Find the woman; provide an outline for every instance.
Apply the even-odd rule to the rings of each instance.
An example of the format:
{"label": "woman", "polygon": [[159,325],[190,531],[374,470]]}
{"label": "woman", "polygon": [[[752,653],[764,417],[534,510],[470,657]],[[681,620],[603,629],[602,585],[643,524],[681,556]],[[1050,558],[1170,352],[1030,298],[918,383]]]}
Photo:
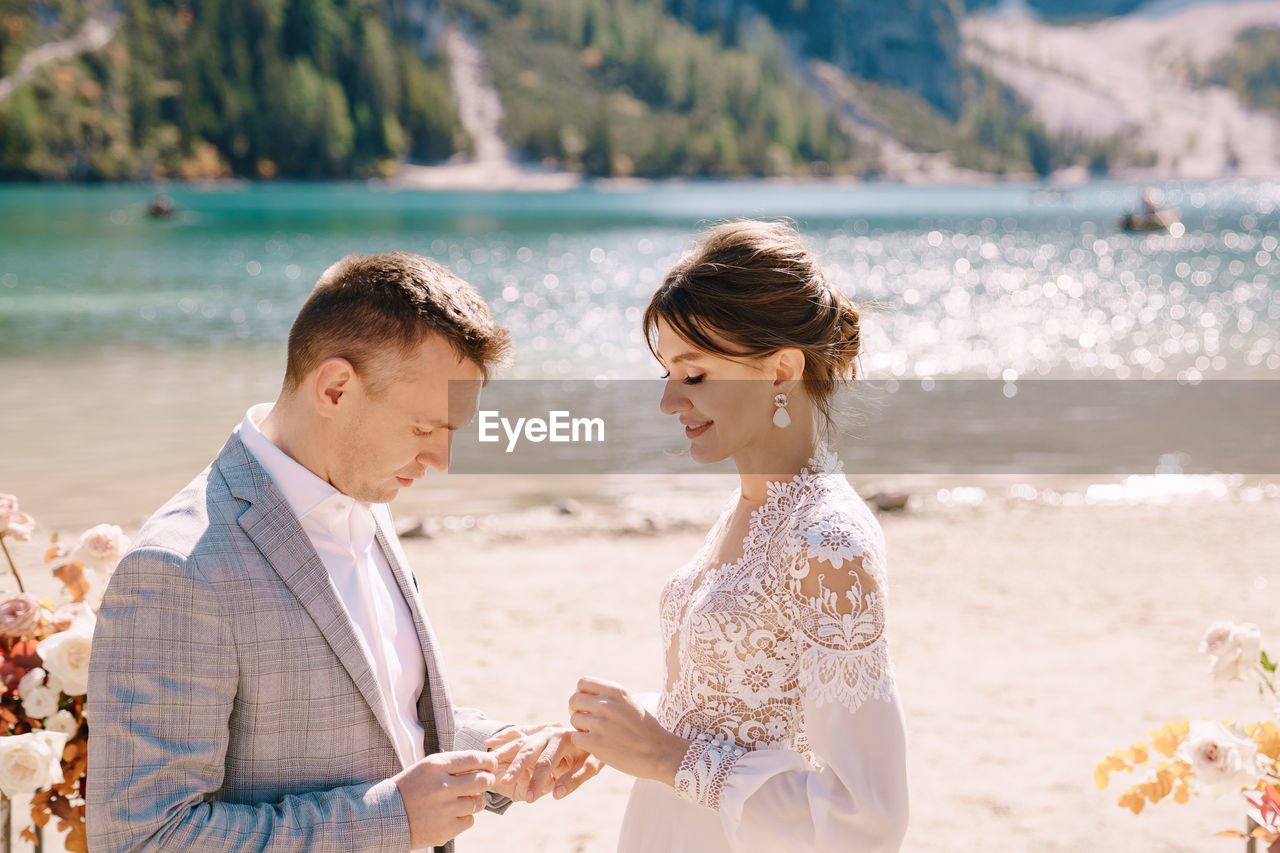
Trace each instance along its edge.
{"label": "woman", "polygon": [[668,371],[661,411],[680,417],[694,461],[705,464],[732,457],[742,482],[692,561],[673,575],[662,592],[660,614],[666,657],[665,685],[652,714],[625,687],[586,677],[570,701],[575,744],[617,769],[637,777],[622,828],[620,851],[892,851],[900,847],[907,820],[905,732],[884,630],[885,561],[883,537],[875,517],[846,481],[837,457],[819,439],[832,430],[832,397],[838,385],[854,378],[860,322],[853,305],[826,280],[792,228],[771,222],[740,221],[713,227],[667,277],[649,304],[643,323],[651,351]]}

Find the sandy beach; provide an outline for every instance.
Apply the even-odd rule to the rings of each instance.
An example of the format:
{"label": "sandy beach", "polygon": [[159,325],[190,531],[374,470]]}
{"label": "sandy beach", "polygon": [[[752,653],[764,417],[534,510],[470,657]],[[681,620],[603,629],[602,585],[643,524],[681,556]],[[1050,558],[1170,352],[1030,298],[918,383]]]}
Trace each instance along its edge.
{"label": "sandy beach", "polygon": [[[1243,824],[1238,801],[1195,798],[1189,806],[1163,805],[1136,817],[1115,805],[1122,779],[1099,793],[1091,775],[1098,760],[1169,720],[1190,717],[1258,719],[1268,712],[1245,685],[1214,685],[1196,648],[1205,627],[1217,618],[1256,622],[1273,651],[1280,624],[1274,604],[1280,503],[1275,498],[1184,501],[1168,504],[1054,506],[1006,499],[988,482],[988,499],[975,506],[916,499],[906,512],[881,515],[890,555],[889,631],[910,733],[913,810],[906,851],[1239,851],[1242,842],[1213,839],[1214,832]],[[456,700],[517,723],[563,718],[567,697],[581,674],[607,677],[639,690],[656,689],[660,674],[655,601],[665,577],[693,553],[721,501],[701,476],[680,503],[684,515],[647,534],[639,527],[586,523],[586,509],[531,508],[515,522],[404,540],[445,655]],[[504,817],[485,815],[459,843],[470,853],[612,851],[630,780],[608,770],[566,801],[514,806]],[[34,542],[18,550],[30,584],[40,574]]]}

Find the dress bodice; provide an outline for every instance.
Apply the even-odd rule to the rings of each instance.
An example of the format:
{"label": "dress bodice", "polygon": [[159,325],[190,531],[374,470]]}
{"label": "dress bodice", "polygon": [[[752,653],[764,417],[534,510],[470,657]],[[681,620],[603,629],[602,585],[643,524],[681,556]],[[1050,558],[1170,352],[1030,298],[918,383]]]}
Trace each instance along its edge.
{"label": "dress bodice", "polygon": [[836,454],[822,448],[791,481],[769,483],[766,501],[752,513],[739,560],[709,567],[709,554],[740,495],[736,492],[694,558],[670,578],[661,595],[661,632],[669,660],[678,663],[678,672],[666,674],[657,716],[665,728],[688,739],[709,737],[745,750],[788,749],[801,753],[814,767],[822,764],[807,740],[804,716],[805,701],[840,703],[853,712],[870,697],[888,700],[894,690],[894,676],[884,633],[885,563],[883,534],[873,513],[850,486]]}

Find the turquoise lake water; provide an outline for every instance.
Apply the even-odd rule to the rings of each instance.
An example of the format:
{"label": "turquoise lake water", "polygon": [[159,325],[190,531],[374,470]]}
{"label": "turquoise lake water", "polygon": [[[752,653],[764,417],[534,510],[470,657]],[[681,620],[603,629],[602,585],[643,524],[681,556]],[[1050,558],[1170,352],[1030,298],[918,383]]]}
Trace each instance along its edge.
{"label": "turquoise lake water", "polygon": [[628,193],[587,189],[555,194],[464,194],[394,191],[358,184],[276,184],[170,189],[180,213],[170,220],[151,220],[144,211],[156,189],[144,186],[0,186],[0,358],[88,348],[105,356],[137,346],[145,350],[278,348],[299,304],[323,269],[346,253],[406,249],[437,258],[476,286],[517,339],[513,377],[643,377],[656,373],[639,335],[638,314],[663,275],[703,224],[734,216],[790,216],[823,259],[830,278],[866,308],[863,373],[873,376],[1057,376],[1098,377],[1255,376],[1280,370],[1280,183],[1220,182],[1164,186],[1165,202],[1182,210],[1185,233],[1127,234],[1116,228],[1117,218],[1135,205],[1141,187],[1110,183],[1055,189],[1024,185],[931,188],[887,185],[781,186],[761,183],[657,185]]}

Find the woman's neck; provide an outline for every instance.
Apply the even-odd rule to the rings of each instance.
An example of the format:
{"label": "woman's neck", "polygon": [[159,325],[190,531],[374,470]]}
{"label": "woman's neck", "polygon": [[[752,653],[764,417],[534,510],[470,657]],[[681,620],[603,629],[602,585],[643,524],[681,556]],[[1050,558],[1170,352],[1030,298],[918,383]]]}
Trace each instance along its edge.
{"label": "woman's neck", "polygon": [[740,474],[742,500],[751,503],[763,503],[768,495],[767,483],[785,481],[800,473],[815,454],[818,444],[817,430],[812,427],[805,429],[795,422],[789,429],[774,429],[760,446],[747,448],[733,457]]}

